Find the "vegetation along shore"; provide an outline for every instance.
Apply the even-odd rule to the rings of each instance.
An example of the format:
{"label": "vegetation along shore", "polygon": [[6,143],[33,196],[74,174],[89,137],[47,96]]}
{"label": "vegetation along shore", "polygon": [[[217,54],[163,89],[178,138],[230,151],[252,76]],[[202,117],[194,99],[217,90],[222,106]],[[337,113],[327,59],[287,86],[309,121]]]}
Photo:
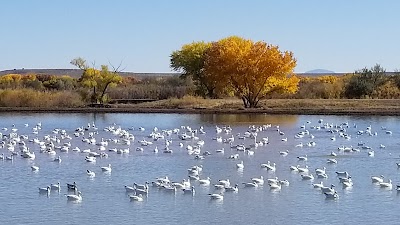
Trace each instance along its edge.
{"label": "vegetation along shore", "polygon": [[85,59],[75,58],[70,62],[79,69],[73,75],[53,75],[38,73],[7,73],[0,76],[0,111],[7,112],[23,111],[38,112],[139,112],[184,113],[264,113],[311,114],[400,115],[400,73],[396,72],[388,72],[378,64],[369,68],[363,68],[347,74],[326,74],[319,76],[303,76],[295,74],[296,59],[291,51],[280,51],[278,47],[261,41],[256,42],[235,36],[231,36],[214,42],[195,42],[183,45],[181,49],[172,52],[170,56],[170,66],[177,73],[166,76],[136,76],[132,73],[122,72],[121,65],[102,65],[98,68],[87,63]]}

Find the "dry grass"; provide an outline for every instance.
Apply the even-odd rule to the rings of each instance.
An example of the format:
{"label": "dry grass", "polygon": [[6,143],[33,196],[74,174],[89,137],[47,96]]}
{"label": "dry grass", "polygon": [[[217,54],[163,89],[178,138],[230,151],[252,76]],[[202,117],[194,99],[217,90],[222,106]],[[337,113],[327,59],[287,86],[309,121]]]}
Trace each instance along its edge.
{"label": "dry grass", "polygon": [[[364,109],[400,108],[400,100],[393,100],[375,99],[371,100],[351,99],[269,99],[260,101],[258,108],[261,109],[357,109],[355,108]],[[146,108],[181,108],[185,109],[192,108],[219,109],[243,109],[243,104],[241,100],[237,99],[205,99],[198,97],[186,96],[181,99],[173,98],[169,99],[132,105],[125,105],[125,107]]]}
{"label": "dry grass", "polygon": [[55,108],[78,107],[85,106],[81,99],[80,95],[74,92],[68,91],[46,92],[38,91],[30,89],[16,89],[14,90],[8,89],[4,90],[0,90],[0,106],[5,107],[21,107],[44,108]]}
{"label": "dry grass", "polygon": [[387,112],[400,113],[400,101],[396,100],[372,99],[368,100],[352,99],[270,99],[260,101],[258,109],[244,109],[242,101],[238,99],[205,99],[197,97],[187,96],[181,99],[174,98],[170,99],[133,105],[118,105],[118,107],[137,109],[167,109],[208,110],[214,110],[218,112],[228,111],[229,112],[241,111],[248,112],[277,112],[299,114],[307,113],[314,114],[320,113],[327,114],[335,114],[339,113],[344,114],[347,112],[352,113],[366,113],[370,112],[376,114],[380,112],[389,113]]}

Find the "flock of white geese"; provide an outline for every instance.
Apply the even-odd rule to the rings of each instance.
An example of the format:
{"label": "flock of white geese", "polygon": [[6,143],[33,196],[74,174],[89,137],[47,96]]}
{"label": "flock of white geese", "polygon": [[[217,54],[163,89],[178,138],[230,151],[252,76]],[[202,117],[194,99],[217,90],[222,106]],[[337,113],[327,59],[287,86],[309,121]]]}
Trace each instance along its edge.
{"label": "flock of white geese", "polygon": [[[18,156],[32,161],[31,168],[33,172],[40,172],[40,166],[34,163],[37,154],[47,154],[53,156],[53,162],[62,163],[60,153],[77,152],[84,153],[82,159],[89,163],[93,163],[102,158],[112,157],[112,154],[127,154],[131,151],[150,151],[156,154],[170,154],[176,151],[186,151],[189,156],[198,161],[198,165],[187,168],[188,177],[179,182],[171,181],[167,175],[142,184],[134,183],[124,187],[131,201],[142,201],[147,198],[151,188],[159,189],[169,193],[175,193],[179,192],[195,196],[195,185],[212,186],[215,191],[208,194],[211,200],[223,200],[226,192],[238,192],[240,188],[256,188],[260,186],[267,186],[272,190],[279,190],[291,184],[288,180],[276,178],[253,177],[247,182],[240,184],[232,184],[229,179],[220,179],[215,182],[211,182],[211,178],[202,176],[203,167],[200,162],[214,154],[227,154],[227,160],[236,160],[236,170],[244,170],[246,165],[241,158],[245,155],[253,156],[271,141],[267,136],[261,137],[264,131],[271,130],[278,132],[282,139],[278,141],[287,142],[287,137],[279,126],[265,125],[251,125],[245,133],[235,133],[230,126],[218,127],[208,131],[213,136],[212,140],[220,144],[220,148],[207,151],[203,149],[205,142],[203,136],[207,133],[203,127],[195,129],[188,126],[182,126],[178,128],[161,130],[155,127],[149,132],[144,127],[124,129],[114,124],[102,129],[97,128],[95,124],[91,123],[68,132],[63,129],[55,128],[48,134],[42,134],[42,124],[38,123],[31,128],[31,134],[19,134],[18,128],[14,125],[2,128],[0,148],[4,150],[0,155],[0,160],[13,162]],[[298,173],[302,180],[310,180],[314,188],[320,190],[328,199],[338,199],[339,195],[334,184],[326,186],[323,181],[315,182],[314,180],[327,178],[327,167],[331,164],[338,164],[337,153],[367,152],[369,157],[374,157],[375,151],[364,143],[359,142],[356,147],[340,146],[327,156],[326,167],[311,170],[306,163],[308,159],[307,154],[296,156],[300,165],[293,165],[286,168],[278,168],[289,170],[293,173]],[[332,134],[330,138],[333,142],[338,138],[351,139],[351,135],[345,130],[350,127],[348,123],[344,123],[336,125],[324,123],[322,119],[314,125],[309,121],[302,125],[299,131],[293,138],[304,141],[294,146],[301,148],[305,146],[311,147],[316,145],[312,131],[323,130]],[[68,201],[82,201],[83,195],[78,184],[74,182],[66,185],[68,191],[65,195]],[[351,175],[346,171],[336,171],[338,182],[343,188],[352,188],[353,182]],[[371,176],[371,182],[385,189],[392,190],[392,181],[381,175]],[[48,195],[53,191],[61,192],[62,184],[58,183],[39,188],[39,193]],[[277,170],[276,163],[268,161],[260,164],[260,167],[273,173]],[[359,129],[355,135],[377,136],[370,126],[363,129]],[[108,164],[99,168],[102,173],[112,173],[112,165]],[[143,140],[135,140],[132,130],[145,134]],[[288,150],[283,150],[279,152],[282,158],[290,154],[296,154]],[[87,177],[96,178],[96,171],[86,170]],[[83,141],[84,150],[74,145],[75,141]],[[383,127],[381,129],[387,135],[392,135],[391,131]],[[100,137],[102,131],[106,132],[109,138]],[[243,144],[245,139],[255,140],[246,145]],[[173,141],[178,141],[180,143],[172,147]],[[25,124],[25,128],[30,128],[30,124]],[[400,186],[396,186],[396,190],[400,191]],[[383,144],[379,148],[386,148]],[[400,162],[396,165],[400,168]],[[32,151],[30,147],[36,151]]]}

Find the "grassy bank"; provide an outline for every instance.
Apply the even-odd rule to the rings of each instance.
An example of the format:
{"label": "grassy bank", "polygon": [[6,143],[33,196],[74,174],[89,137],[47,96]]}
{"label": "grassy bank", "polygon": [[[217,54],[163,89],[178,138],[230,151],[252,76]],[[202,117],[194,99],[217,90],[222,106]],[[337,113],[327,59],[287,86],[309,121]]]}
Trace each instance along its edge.
{"label": "grassy bank", "polygon": [[344,115],[393,115],[400,116],[400,100],[388,100],[378,99],[380,100],[340,99],[329,100],[323,99],[272,99],[260,101],[259,108],[251,109],[245,109],[239,99],[204,99],[190,96],[179,99],[170,99],[137,104],[118,104],[114,105],[110,108],[94,108],[84,107],[80,105],[60,107],[56,108],[43,106],[35,107],[0,107],[0,111],[7,112],[65,112],[69,113],[82,112],[105,112],[116,113],[120,112],[133,113],[258,113],[281,114],[321,114]]}

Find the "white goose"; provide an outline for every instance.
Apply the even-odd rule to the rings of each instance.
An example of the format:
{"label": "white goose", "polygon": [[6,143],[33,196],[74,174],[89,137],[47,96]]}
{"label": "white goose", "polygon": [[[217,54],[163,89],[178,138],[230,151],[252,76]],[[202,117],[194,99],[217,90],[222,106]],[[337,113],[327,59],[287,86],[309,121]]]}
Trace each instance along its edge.
{"label": "white goose", "polygon": [[270,161],[267,161],[267,163],[263,163],[261,164],[261,168],[268,168],[266,167],[270,166]]}
{"label": "white goose", "polygon": [[187,189],[182,189],[183,193],[186,194],[190,194],[194,196],[195,194],[195,189],[193,185],[191,188]]}
{"label": "white goose", "polygon": [[244,164],[242,160],[240,163],[236,164],[237,169],[243,169],[244,168]]}
{"label": "white goose", "polygon": [[319,188],[319,189],[323,187],[324,187],[323,182],[322,180],[320,183],[314,183],[311,185],[315,188]]}
{"label": "white goose", "polygon": [[379,184],[381,188],[392,189],[392,182],[390,178],[388,181],[389,182],[383,182],[379,183]]}
{"label": "white goose", "polygon": [[349,177],[349,173],[346,171],[340,172],[336,171],[338,172],[334,172],[336,173],[338,177]]}
{"label": "white goose", "polygon": [[299,172],[298,168],[301,166],[298,165],[296,166],[290,166],[290,170],[294,172]]}
{"label": "white goose", "polygon": [[263,176],[260,176],[260,178],[255,177],[257,178],[252,178],[251,180],[256,183],[260,185],[263,185],[264,183],[264,181]]}
{"label": "white goose", "polygon": [[281,151],[278,153],[282,156],[287,156],[289,152],[289,150],[284,150],[286,151]]}
{"label": "white goose", "polygon": [[230,186],[230,182],[229,179],[225,179],[227,180],[219,180],[218,184],[221,185],[223,185],[225,187],[229,187]]}
{"label": "white goose", "polygon": [[227,192],[238,192],[239,188],[237,187],[240,185],[236,184],[234,185],[236,186],[231,187],[233,186],[226,187],[225,190]]}
{"label": "white goose", "polygon": [[223,200],[223,196],[224,197],[222,194],[213,193],[215,194],[208,194],[210,197],[210,199],[215,200]]}
{"label": "white goose", "polygon": [[267,179],[267,183],[269,184],[274,183],[278,183],[279,181],[278,177],[274,177],[276,178],[271,178]]}
{"label": "white goose", "polygon": [[315,169],[315,171],[317,175],[321,174],[325,174],[326,172],[326,167],[324,167],[321,169],[319,168]]}
{"label": "white goose", "polygon": [[332,158],[328,158],[330,159],[327,159],[327,163],[330,164],[337,164],[337,160]]}
{"label": "white goose", "polygon": [[308,165],[304,166],[306,167],[300,167],[296,168],[298,169],[298,172],[303,173],[308,173],[309,172]]}
{"label": "white goose", "polygon": [[351,179],[348,179],[348,181],[343,181],[342,184],[344,189],[349,188],[353,186],[353,183]]}
{"label": "white goose", "polygon": [[248,183],[245,182],[243,183],[245,187],[254,187],[255,188],[259,186],[256,182],[246,182]]}
{"label": "white goose", "polygon": [[331,193],[335,192],[334,188],[336,186],[333,184],[332,183],[329,187],[325,186],[321,187],[321,191],[324,193],[332,192]]}
{"label": "white goose", "polygon": [[74,194],[66,195],[68,201],[73,201],[78,202],[82,201],[82,194],[79,190],[78,193],[79,194]]}
{"label": "white goose", "polygon": [[327,199],[335,199],[339,198],[339,196],[337,192],[336,191],[334,192],[330,192],[324,193]]}
{"label": "white goose", "polygon": [[44,188],[39,188],[39,193],[42,194],[49,194],[50,192],[51,187],[49,186],[48,186]]}
{"label": "white goose", "polygon": [[108,164],[108,166],[102,167],[101,168],[103,172],[111,172],[112,171],[111,164]]}
{"label": "white goose", "polygon": [[371,179],[373,183],[382,183],[384,180],[383,181],[384,177],[385,176],[381,175],[379,176],[372,176]]}
{"label": "white goose", "polygon": [[301,176],[303,180],[313,180],[314,178],[315,177],[311,174],[302,174]]}
{"label": "white goose", "polygon": [[205,178],[207,179],[199,179],[198,182],[199,180],[199,184],[206,186],[210,185],[210,181],[211,181],[210,177]]}
{"label": "white goose", "polygon": [[299,156],[296,158],[300,161],[307,161],[308,159],[307,155],[303,155],[305,156]]}
{"label": "white goose", "polygon": [[33,165],[32,164],[31,168],[33,172],[35,172],[39,171],[39,166]]}
{"label": "white goose", "polygon": [[270,171],[276,171],[276,163],[274,163],[271,165],[272,164],[266,165],[265,169],[269,170]]}
{"label": "white goose", "polygon": [[60,182],[56,183],[58,184],[52,184],[50,185],[51,189],[51,191],[56,191],[60,192],[61,188]]}
{"label": "white goose", "polygon": [[96,175],[94,171],[86,170],[88,171],[86,171],[88,176],[92,178],[96,176],[94,175]]}
{"label": "white goose", "polygon": [[279,183],[269,183],[270,189],[276,190],[280,190],[282,185],[278,182]]}
{"label": "white goose", "polygon": [[136,190],[135,186],[134,185],[130,186],[125,185],[124,187],[126,192],[135,192]]}
{"label": "white goose", "polygon": [[139,201],[139,202],[143,201],[143,197],[142,194],[138,194],[140,195],[130,195],[129,197],[131,201]]}

